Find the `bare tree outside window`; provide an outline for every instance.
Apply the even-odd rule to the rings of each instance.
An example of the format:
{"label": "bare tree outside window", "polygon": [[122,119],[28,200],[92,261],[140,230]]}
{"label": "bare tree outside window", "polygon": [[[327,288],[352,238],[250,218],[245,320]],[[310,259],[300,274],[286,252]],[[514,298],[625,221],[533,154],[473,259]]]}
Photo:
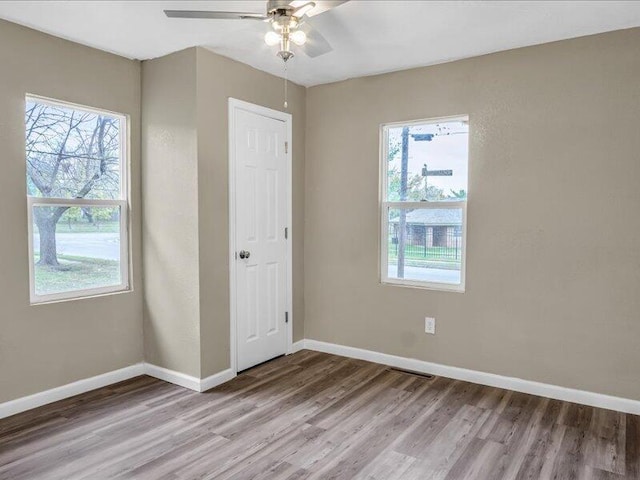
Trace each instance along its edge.
{"label": "bare tree outside window", "polygon": [[[27,97],[25,112],[25,143],[27,174],[27,192],[32,204],[31,211],[34,225],[32,260],[38,268],[34,269],[36,286],[35,291],[46,294],[105,287],[122,281],[120,273],[121,255],[105,252],[114,249],[98,233],[110,233],[109,242],[121,242],[121,216],[127,213],[122,179],[124,117],[108,113]],[[96,265],[100,260],[104,271],[113,261],[111,278],[103,272],[102,279],[85,277],[77,274],[80,264],[89,272],[88,262],[91,258]],[[65,262],[60,261],[60,238],[64,243]],[[53,279],[46,284],[37,280],[46,278]],[[75,274],[61,275],[75,269]],[[83,234],[73,237],[68,236],[72,233]]]}

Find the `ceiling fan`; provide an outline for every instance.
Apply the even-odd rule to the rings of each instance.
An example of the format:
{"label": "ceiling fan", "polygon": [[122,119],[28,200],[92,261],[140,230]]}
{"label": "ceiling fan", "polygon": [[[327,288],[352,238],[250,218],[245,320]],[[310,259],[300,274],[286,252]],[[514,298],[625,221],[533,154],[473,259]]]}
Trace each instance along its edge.
{"label": "ceiling fan", "polygon": [[163,10],[167,17],[174,18],[201,19],[226,19],[254,20],[270,22],[272,29],[265,34],[265,42],[270,46],[280,45],[280,49],[277,54],[285,63],[294,56],[291,44],[303,47],[302,51],[310,57],[316,57],[330,52],[332,48],[326,39],[310,25],[309,18],[323,13],[344,3],[349,0],[318,1],[284,0],[267,0],[266,13],[215,11],[169,10]]}

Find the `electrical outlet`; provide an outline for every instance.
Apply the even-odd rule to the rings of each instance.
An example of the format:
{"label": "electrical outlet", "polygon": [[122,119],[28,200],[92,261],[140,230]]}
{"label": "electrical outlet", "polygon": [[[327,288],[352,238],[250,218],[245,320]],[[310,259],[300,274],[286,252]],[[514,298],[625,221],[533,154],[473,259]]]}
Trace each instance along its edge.
{"label": "electrical outlet", "polygon": [[435,318],[429,317],[425,317],[425,333],[431,334],[435,334],[436,321]]}

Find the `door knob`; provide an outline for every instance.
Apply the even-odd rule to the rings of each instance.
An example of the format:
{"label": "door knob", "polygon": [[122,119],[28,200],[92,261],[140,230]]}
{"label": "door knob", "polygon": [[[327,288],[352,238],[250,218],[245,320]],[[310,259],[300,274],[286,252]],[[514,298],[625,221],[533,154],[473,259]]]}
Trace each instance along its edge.
{"label": "door knob", "polygon": [[239,253],[239,257],[242,259],[247,259],[250,257],[250,253],[249,251],[241,250]]}

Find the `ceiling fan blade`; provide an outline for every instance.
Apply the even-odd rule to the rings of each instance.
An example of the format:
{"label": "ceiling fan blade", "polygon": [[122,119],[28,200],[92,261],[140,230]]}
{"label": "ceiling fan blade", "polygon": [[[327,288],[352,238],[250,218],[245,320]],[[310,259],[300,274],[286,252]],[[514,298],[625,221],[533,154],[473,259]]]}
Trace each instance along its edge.
{"label": "ceiling fan blade", "polygon": [[[318,15],[341,5],[345,3],[350,0],[313,0],[315,7],[306,13],[306,16],[311,17]],[[302,6],[310,0],[294,0],[291,4],[292,6],[297,8]]]}
{"label": "ceiling fan blade", "polygon": [[316,7],[316,3],[311,1],[310,2],[306,2],[299,5],[293,5],[299,2],[292,2],[291,6],[295,6],[295,9],[292,14],[297,17],[300,18],[307,14]]}
{"label": "ceiling fan blade", "polygon": [[243,12],[208,11],[175,10],[164,10],[165,15],[170,18],[204,19],[245,19],[264,20],[268,18],[266,15],[257,13]]}
{"label": "ceiling fan blade", "polygon": [[303,23],[299,28],[304,31],[307,36],[307,40],[302,49],[305,54],[310,57],[313,58],[323,55],[332,51],[333,49],[327,40],[314,28],[307,22]]}

